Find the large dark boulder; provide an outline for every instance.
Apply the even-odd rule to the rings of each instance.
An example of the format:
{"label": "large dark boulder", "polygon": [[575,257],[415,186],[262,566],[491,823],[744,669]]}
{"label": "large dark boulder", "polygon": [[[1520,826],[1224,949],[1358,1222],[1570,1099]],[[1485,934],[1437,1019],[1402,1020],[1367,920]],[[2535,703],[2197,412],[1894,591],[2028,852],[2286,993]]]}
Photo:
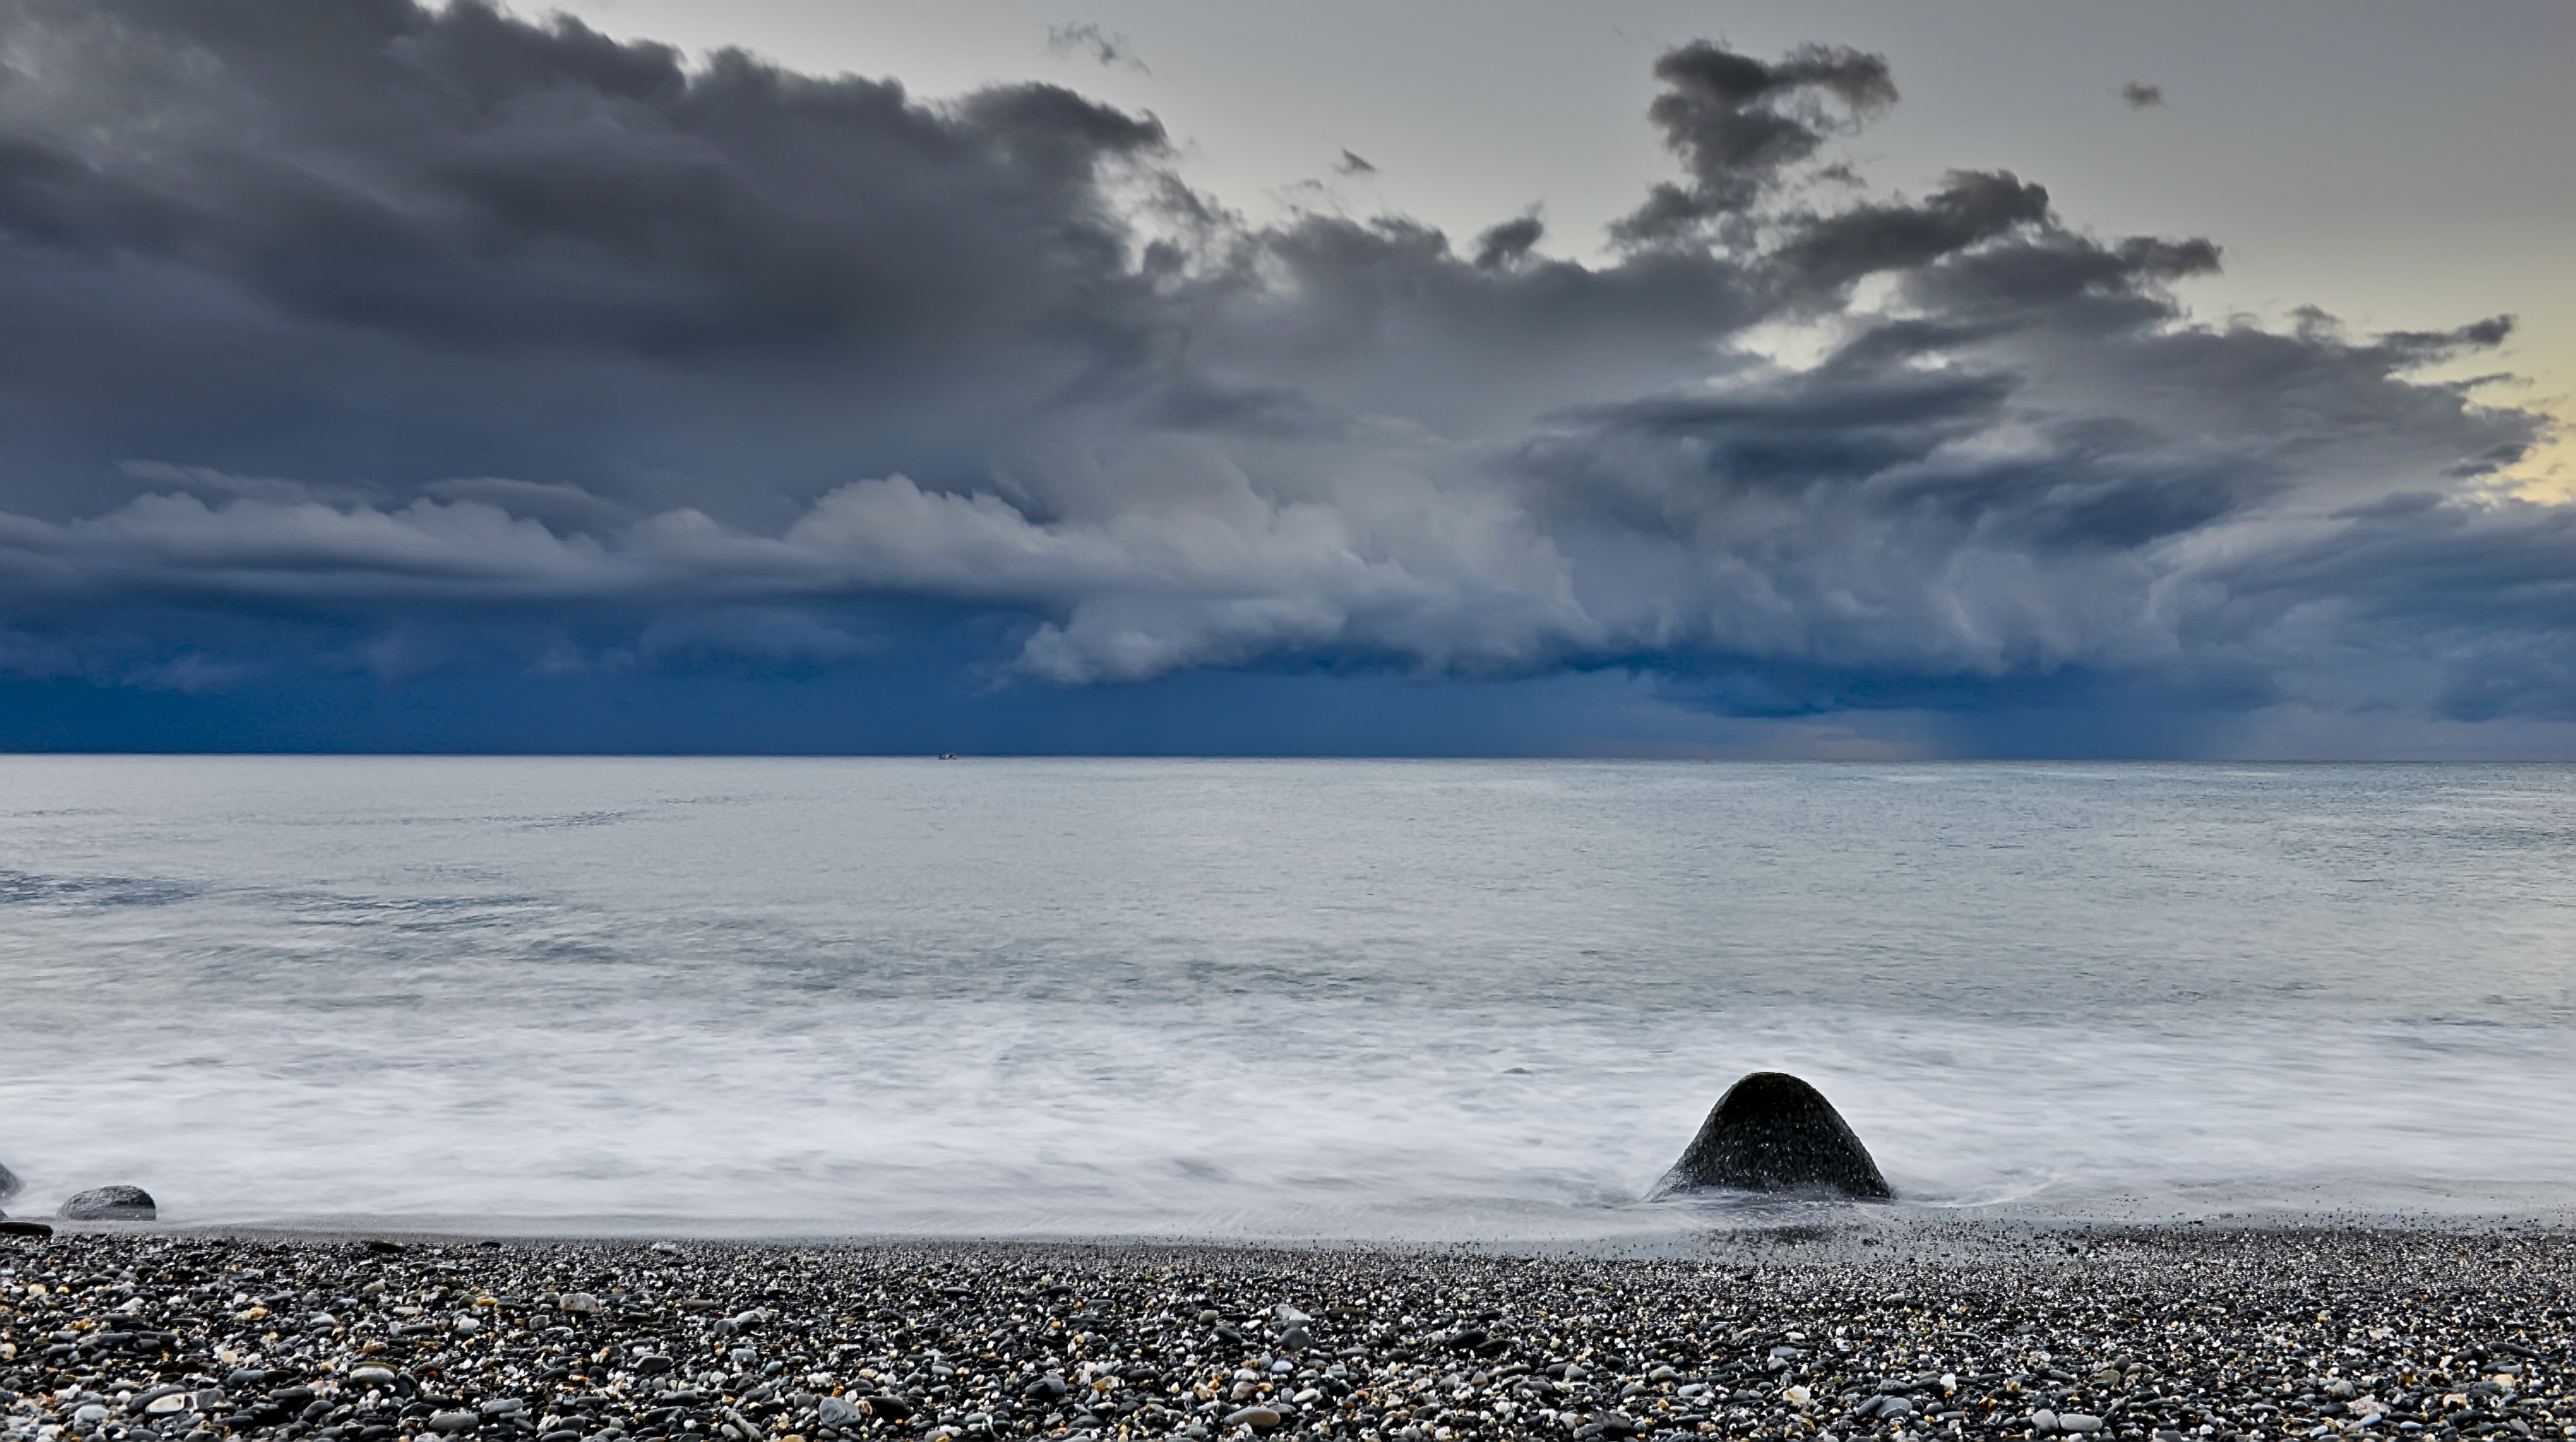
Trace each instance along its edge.
{"label": "large dark boulder", "polygon": [[80,1192],[68,1199],[61,1208],[60,1217],[73,1220],[151,1221],[157,1217],[157,1208],[153,1198],[140,1187],[117,1185]]}
{"label": "large dark boulder", "polygon": [[1729,1088],[1655,1192],[1659,1196],[1715,1189],[1767,1192],[1828,1191],[1863,1199],[1890,1199],[1895,1195],[1856,1134],[1821,1093],[1804,1081],[1785,1073],[1761,1072],[1747,1075]]}

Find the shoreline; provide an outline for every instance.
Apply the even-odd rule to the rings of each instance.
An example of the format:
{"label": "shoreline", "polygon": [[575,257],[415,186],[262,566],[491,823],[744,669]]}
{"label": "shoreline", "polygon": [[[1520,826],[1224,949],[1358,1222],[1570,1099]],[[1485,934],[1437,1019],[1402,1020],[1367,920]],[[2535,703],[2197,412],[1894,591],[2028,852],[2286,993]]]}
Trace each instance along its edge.
{"label": "shoreline", "polygon": [[875,1437],[1312,1435],[1418,1442],[1460,1437],[2083,1437],[2169,1442],[2576,1436],[2576,1228],[2509,1219],[2482,1226],[2290,1226],[2245,1223],[1865,1228],[1808,1225],[1715,1236],[1692,1258],[1338,1246],[1127,1241],[668,1241],[77,1225],[46,1241],[0,1237],[0,1432],[13,1442],[214,1442],[231,1436],[340,1442],[832,1442]]}
{"label": "shoreline", "polygon": [[1877,1202],[1821,1192],[1649,1202],[1661,1226],[1593,1231],[1572,1227],[1460,1237],[1357,1231],[1208,1232],[997,1226],[990,1229],[860,1229],[775,1218],[724,1219],[648,1213],[575,1216],[330,1213],[207,1219],[71,1220],[56,1213],[0,1213],[0,1220],[41,1225],[59,1234],[330,1242],[379,1238],[463,1246],[494,1240],[514,1245],[683,1243],[753,1247],[1078,1246],[1267,1250],[1689,1260],[1792,1239],[1844,1251],[1877,1246],[1880,1260],[1928,1246],[1944,1252],[2055,1235],[2366,1231],[2396,1236],[2482,1235],[2499,1231],[2576,1235],[2576,1200],[2525,1188],[2526,1195],[2459,1208],[2362,1202],[2307,1206],[2239,1202],[2240,1210],[2044,1209],[2016,1203],[1952,1206],[1903,1198]]}

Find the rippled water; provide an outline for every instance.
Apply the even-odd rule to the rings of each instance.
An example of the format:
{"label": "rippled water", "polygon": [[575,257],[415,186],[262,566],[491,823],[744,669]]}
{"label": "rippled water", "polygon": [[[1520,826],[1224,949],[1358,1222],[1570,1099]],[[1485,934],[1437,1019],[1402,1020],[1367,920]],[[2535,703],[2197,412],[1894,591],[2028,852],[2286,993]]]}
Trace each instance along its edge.
{"label": "rippled water", "polygon": [[0,758],[0,1157],[29,1181],[21,1213],[102,1181],[141,1182],[178,1222],[370,1219],[462,1227],[825,1233],[1118,1234],[1507,1240],[1678,1236],[1740,1214],[1639,1200],[1723,1087],[1748,1069],[1787,1068],[1820,1084],[1870,1144],[1911,1211],[2147,1217],[2278,1208],[2533,1212],[2576,1194],[2576,768],[1957,765],[1953,766],[1099,761]]}

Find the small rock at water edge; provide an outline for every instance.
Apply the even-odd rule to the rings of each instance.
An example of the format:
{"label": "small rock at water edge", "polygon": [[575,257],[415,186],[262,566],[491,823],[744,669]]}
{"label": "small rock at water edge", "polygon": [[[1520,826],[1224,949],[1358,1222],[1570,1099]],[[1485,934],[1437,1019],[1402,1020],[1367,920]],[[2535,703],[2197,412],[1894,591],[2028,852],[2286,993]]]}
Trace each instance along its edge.
{"label": "small rock at water edge", "polygon": [[60,1216],[68,1220],[151,1221],[157,1218],[156,1203],[149,1193],[136,1186],[116,1185],[83,1191],[69,1198],[62,1206]]}

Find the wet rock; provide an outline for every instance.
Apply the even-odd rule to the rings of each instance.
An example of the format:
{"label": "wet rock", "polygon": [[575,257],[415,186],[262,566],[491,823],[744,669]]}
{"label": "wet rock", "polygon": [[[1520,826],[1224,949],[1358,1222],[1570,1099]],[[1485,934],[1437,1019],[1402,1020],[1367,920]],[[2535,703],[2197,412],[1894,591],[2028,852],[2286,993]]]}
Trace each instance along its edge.
{"label": "wet rock", "polygon": [[0,1201],[14,1196],[23,1189],[23,1184],[19,1178],[4,1165],[0,1165]]}
{"label": "wet rock", "polygon": [[15,1236],[42,1240],[53,1236],[53,1229],[45,1223],[16,1220],[0,1220],[0,1236]]}
{"label": "wet rock", "polygon": [[138,1187],[123,1184],[86,1190],[74,1195],[63,1204],[59,1215],[67,1220],[150,1221],[157,1218],[156,1203],[149,1193]]}
{"label": "wet rock", "polygon": [[1889,1199],[1895,1195],[1858,1137],[1823,1095],[1804,1081],[1784,1073],[1757,1072],[1740,1079],[1722,1096],[1694,1139],[1655,1190],[1659,1196],[1719,1188],[1763,1192],[1827,1190],[1862,1199]]}
{"label": "wet rock", "polygon": [[1267,1406],[1253,1405],[1235,1410],[1224,1418],[1226,1426],[1250,1426],[1257,1430],[1265,1430],[1278,1427],[1284,1419],[1281,1413]]}

